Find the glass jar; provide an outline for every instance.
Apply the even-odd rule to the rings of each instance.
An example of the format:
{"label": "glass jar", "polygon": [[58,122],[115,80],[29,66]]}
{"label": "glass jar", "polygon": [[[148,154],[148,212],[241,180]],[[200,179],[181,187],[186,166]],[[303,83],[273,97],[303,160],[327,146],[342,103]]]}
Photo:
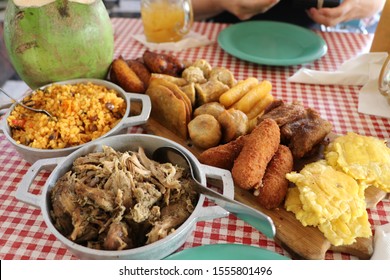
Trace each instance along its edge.
{"label": "glass jar", "polygon": [[143,24],[146,41],[155,43],[174,42],[181,40],[183,36],[189,32],[193,23],[193,13],[191,0],[141,0],[141,17]]}
{"label": "glass jar", "polygon": [[383,65],[379,76],[378,85],[380,93],[386,97],[389,104],[390,106],[390,54],[389,54],[384,64]]}

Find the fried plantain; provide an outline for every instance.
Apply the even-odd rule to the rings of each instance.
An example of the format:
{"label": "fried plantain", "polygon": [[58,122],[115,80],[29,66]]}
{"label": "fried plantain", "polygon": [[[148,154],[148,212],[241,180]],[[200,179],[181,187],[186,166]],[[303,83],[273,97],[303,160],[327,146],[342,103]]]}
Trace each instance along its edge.
{"label": "fried plantain", "polygon": [[122,87],[125,91],[130,92],[140,93],[144,93],[146,89],[145,85],[142,81],[122,57],[113,60],[111,67],[110,74],[112,81]]}
{"label": "fried plantain", "polygon": [[138,60],[134,59],[130,60],[127,60],[127,62],[129,66],[136,74],[143,83],[144,83],[146,89],[149,85],[149,81],[151,77],[151,74],[147,67],[143,63]]}

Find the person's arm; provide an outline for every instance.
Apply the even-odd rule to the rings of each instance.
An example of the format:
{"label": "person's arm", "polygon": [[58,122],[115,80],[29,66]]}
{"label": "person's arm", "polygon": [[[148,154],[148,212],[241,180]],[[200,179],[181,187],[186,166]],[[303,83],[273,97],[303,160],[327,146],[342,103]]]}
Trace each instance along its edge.
{"label": "person's arm", "polygon": [[280,0],[220,0],[192,0],[194,14],[195,20],[201,20],[215,16],[225,11],[227,11],[235,15],[241,20],[245,20],[250,18],[257,14],[266,12],[267,11],[280,1]]}
{"label": "person's arm", "polygon": [[357,19],[361,19],[373,16],[377,13],[382,10],[386,0],[344,0],[338,7],[332,8],[322,8],[320,9],[312,8],[308,10],[308,15],[316,22],[323,25],[328,26],[334,26],[342,22]]}
{"label": "person's arm", "polygon": [[203,20],[217,15],[224,11],[222,7],[219,2],[221,2],[218,0],[192,0],[192,3],[194,15],[195,20]]}

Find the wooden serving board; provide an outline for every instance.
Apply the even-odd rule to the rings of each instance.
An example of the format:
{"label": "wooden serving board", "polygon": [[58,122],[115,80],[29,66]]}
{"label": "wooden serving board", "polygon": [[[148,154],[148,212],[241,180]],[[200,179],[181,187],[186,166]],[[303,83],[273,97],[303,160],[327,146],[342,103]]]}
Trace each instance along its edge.
{"label": "wooden serving board", "polygon": [[[276,234],[275,241],[289,252],[294,258],[299,259],[321,260],[325,258],[325,254],[329,250],[351,254],[361,259],[369,259],[373,252],[373,238],[359,238],[354,244],[347,246],[332,246],[319,229],[311,226],[305,227],[296,219],[294,214],[281,207],[273,210],[268,210],[260,206],[253,195],[248,191],[235,187],[235,199],[245,204],[261,211],[270,217],[274,222],[276,229]],[[154,119],[150,118],[144,126],[147,133],[164,137],[174,141],[185,147],[197,157],[203,151],[196,147],[192,146],[190,141],[182,139],[173,132],[166,128]],[[367,208],[373,207],[386,196],[385,192],[373,187],[366,190],[366,194]],[[210,184],[218,186],[219,182],[213,180]],[[316,160],[316,156],[311,160],[312,161]],[[330,138],[335,137],[333,134]]]}

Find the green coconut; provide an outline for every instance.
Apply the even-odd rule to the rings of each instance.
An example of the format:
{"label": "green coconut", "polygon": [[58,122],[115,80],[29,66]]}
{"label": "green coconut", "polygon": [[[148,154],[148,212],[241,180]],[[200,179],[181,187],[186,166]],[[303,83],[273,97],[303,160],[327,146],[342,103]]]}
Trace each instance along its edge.
{"label": "green coconut", "polygon": [[4,39],[11,62],[19,76],[24,81],[33,89],[49,83],[77,78],[105,78],[110,64],[113,58],[114,40],[111,22],[107,10],[101,0],[9,0],[6,10],[4,25]]}

